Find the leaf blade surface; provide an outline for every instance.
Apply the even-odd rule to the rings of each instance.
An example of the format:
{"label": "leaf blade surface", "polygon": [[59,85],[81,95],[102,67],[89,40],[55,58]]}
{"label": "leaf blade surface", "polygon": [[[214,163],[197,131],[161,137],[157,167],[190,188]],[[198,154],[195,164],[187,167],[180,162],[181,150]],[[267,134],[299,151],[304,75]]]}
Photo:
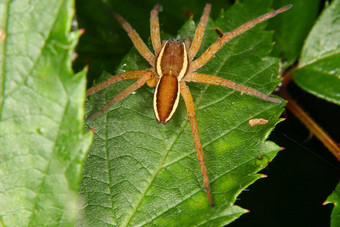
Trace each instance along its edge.
{"label": "leaf blade surface", "polygon": [[71,55],[79,36],[79,32],[69,33],[73,11],[73,1],[57,1],[51,2],[39,1],[23,3],[19,1],[3,1],[0,6],[6,20],[1,22],[1,30],[5,32],[6,38],[1,41],[1,79],[0,128],[1,134],[0,138],[1,156],[0,209],[1,221],[4,226],[40,226],[44,225],[57,226],[69,226],[74,224],[77,212],[77,193],[82,163],[91,140],[90,134],[83,135],[83,112],[82,107],[84,100],[85,76],[84,71],[74,76],[71,67]]}
{"label": "leaf blade surface", "polygon": [[[194,98],[198,123],[215,205],[214,210],[210,207],[203,187],[202,178],[196,156],[189,123],[187,119],[184,103],[180,101],[178,109],[167,126],[156,124],[152,108],[153,88],[144,86],[120,102],[111,107],[109,111],[88,123],[88,127],[95,129],[94,145],[85,164],[81,192],[84,201],[82,211],[84,213],[82,225],[94,225],[101,223],[117,226],[166,225],[185,225],[189,226],[214,224],[223,226],[247,211],[233,204],[241,190],[262,176],[255,173],[266,166],[268,161],[273,159],[275,155],[280,149],[277,145],[264,141],[270,131],[278,121],[283,105],[265,102],[254,97],[243,95],[226,88],[188,83]],[[262,31],[265,25],[260,25],[252,31],[241,36],[225,46],[200,72],[221,76],[258,89],[269,94],[280,80],[276,76],[278,72],[278,62],[276,58],[265,57],[271,50],[271,32]],[[218,38],[213,28],[218,25],[224,32],[234,28],[250,19],[266,12],[266,7],[253,12],[253,2],[248,0],[249,8],[238,2],[230,10],[221,13],[216,22],[209,20],[202,50]],[[92,96],[87,104],[87,116],[97,111],[116,94],[133,82],[120,82],[104,91]],[[134,49],[124,59],[118,72],[147,68],[148,66],[134,63],[138,55]],[[263,127],[250,128],[247,120],[260,116],[271,120]],[[179,40],[185,38],[185,31],[193,30],[194,24],[192,20],[186,23],[179,33]],[[102,80],[107,79],[110,75],[104,74]]]}

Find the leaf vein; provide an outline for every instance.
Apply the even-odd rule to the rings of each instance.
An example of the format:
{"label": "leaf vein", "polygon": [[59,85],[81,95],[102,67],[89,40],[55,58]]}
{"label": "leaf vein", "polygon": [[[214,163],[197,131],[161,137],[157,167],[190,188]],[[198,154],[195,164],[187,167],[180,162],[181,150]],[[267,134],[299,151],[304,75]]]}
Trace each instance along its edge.
{"label": "leaf vein", "polygon": [[[108,171],[108,175],[107,173],[108,179],[108,186],[110,194],[110,195],[114,194],[113,193],[111,189],[111,183],[112,185],[111,178],[110,169],[111,169],[109,157],[109,152],[107,140],[108,136],[108,124],[105,124],[105,147],[106,163]],[[115,222],[116,227],[118,225],[118,221],[115,214],[114,207],[114,203],[111,196],[109,196],[110,198],[112,212],[113,216],[113,219]],[[107,115],[106,113],[105,116],[105,121],[108,122]]]}

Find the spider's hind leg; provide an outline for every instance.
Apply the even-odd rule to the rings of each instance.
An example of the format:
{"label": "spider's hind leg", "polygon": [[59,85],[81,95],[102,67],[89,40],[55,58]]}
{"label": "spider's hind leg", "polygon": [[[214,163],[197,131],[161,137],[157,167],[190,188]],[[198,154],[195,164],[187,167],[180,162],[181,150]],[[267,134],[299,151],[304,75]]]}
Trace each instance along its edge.
{"label": "spider's hind leg", "polygon": [[194,104],[192,96],[188,87],[183,80],[180,83],[180,91],[182,96],[184,100],[187,111],[187,114],[190,121],[192,133],[195,145],[196,152],[198,161],[199,161],[200,166],[203,179],[203,183],[206,191],[209,202],[212,207],[214,206],[213,200],[210,191],[210,187],[208,178],[207,171],[204,160],[204,156],[200,139],[198,129]]}
{"label": "spider's hind leg", "polygon": [[242,95],[244,93],[250,95],[255,96],[263,100],[272,102],[277,103],[281,103],[282,101],[281,100],[277,98],[271,97],[253,88],[245,86],[223,78],[216,76],[206,74],[196,73],[190,73],[183,79],[186,81],[191,82],[189,81],[200,83],[214,85],[227,87],[240,92],[241,92]]}

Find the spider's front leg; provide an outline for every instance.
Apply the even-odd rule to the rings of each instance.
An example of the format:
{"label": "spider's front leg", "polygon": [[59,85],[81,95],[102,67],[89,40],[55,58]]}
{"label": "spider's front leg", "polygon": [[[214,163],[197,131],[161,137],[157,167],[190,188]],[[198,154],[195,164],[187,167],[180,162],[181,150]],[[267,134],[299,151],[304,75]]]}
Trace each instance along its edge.
{"label": "spider's front leg", "polygon": [[152,53],[144,42],[139,35],[124,18],[120,15],[116,13],[113,13],[113,14],[117,20],[122,26],[124,30],[128,33],[128,35],[133,43],[135,47],[142,56],[148,61],[151,66],[154,66],[155,58],[156,58],[154,54]]}
{"label": "spider's front leg", "polygon": [[162,45],[161,46],[160,29],[158,15],[158,14],[162,9],[161,5],[160,4],[156,4],[150,14],[150,29],[152,45],[156,56],[160,53]]}
{"label": "spider's front leg", "polygon": [[119,81],[132,80],[137,80],[147,72],[147,70],[132,70],[134,71],[129,71],[121,73],[122,74],[115,75],[111,77],[107,80],[87,90],[86,95],[87,96],[91,95],[113,84]]}
{"label": "spider's front leg", "polygon": [[202,15],[199,23],[196,29],[193,40],[192,45],[191,43],[190,48],[188,51],[188,56],[190,61],[192,61],[196,55],[201,45],[203,38],[207,22],[208,22],[209,15],[211,10],[211,4],[206,4]]}
{"label": "spider's front leg", "polygon": [[198,129],[194,104],[192,96],[188,87],[183,80],[180,83],[180,91],[185,103],[186,108],[188,117],[190,121],[193,138],[194,140],[197,157],[197,158],[199,162],[203,179],[204,186],[207,194],[210,205],[213,207],[214,203],[212,197],[211,198],[210,187],[207,172],[204,160],[204,156],[200,139]]}
{"label": "spider's front leg", "polygon": [[[100,84],[88,90],[87,95],[93,94],[94,93],[118,81],[127,80],[132,80],[138,78],[138,80],[133,84],[124,90],[119,93],[109,102],[99,111],[89,117],[87,120],[93,119],[105,111],[116,102],[120,101],[131,93],[139,88],[149,81],[154,81],[155,76],[153,72],[150,70],[138,70],[136,71],[130,71],[114,76]],[[139,74],[144,73],[141,75]]]}

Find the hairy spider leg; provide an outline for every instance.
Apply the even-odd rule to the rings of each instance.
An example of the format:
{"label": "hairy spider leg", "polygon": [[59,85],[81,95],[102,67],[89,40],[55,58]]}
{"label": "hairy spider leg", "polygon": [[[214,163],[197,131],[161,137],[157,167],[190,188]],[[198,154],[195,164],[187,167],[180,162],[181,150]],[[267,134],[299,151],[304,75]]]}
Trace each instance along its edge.
{"label": "hairy spider leg", "polygon": [[195,31],[194,37],[189,50],[188,53],[188,57],[190,62],[193,60],[197,53],[201,45],[203,38],[207,22],[208,22],[209,15],[211,10],[211,4],[206,4],[202,15],[200,19],[200,21]]}
{"label": "hairy spider leg", "polygon": [[139,35],[124,18],[120,15],[116,13],[113,13],[113,14],[118,21],[122,26],[124,30],[128,33],[128,35],[136,48],[143,57],[148,61],[150,65],[154,67],[155,63],[155,56],[149,49]]}
{"label": "hairy spider leg", "polygon": [[217,53],[224,44],[228,42],[232,39],[248,30],[252,28],[256,25],[273,17],[280,13],[284,12],[292,7],[292,5],[287,5],[277,10],[267,13],[252,20],[238,27],[232,31],[230,32],[224,33],[224,35],[210,46],[199,58],[192,62],[190,69],[190,72],[193,72],[205,65],[206,63],[210,61],[213,56]]}
{"label": "hairy spider leg", "polygon": [[154,73],[150,70],[146,70],[146,72],[134,83],[130,86],[119,93],[109,102],[99,111],[89,117],[87,120],[90,120],[96,117],[105,111],[116,102],[117,102],[121,100],[127,96],[132,92],[136,90],[145,84],[146,82],[154,77]]}
{"label": "hairy spider leg", "polygon": [[207,84],[214,85],[222,86],[230,88],[246,94],[255,96],[266,101],[267,101],[278,103],[283,102],[279,99],[272,97],[269,96],[253,88],[238,84],[230,80],[225,79],[220,77],[206,74],[196,73],[191,73],[186,76],[183,80],[189,82],[194,82]]}
{"label": "hairy spider leg", "polygon": [[160,4],[156,4],[150,14],[150,29],[152,45],[156,56],[160,53],[162,45],[161,46],[160,30],[158,14],[162,9]]}
{"label": "hairy spider leg", "polygon": [[185,42],[185,48],[187,52],[188,52],[191,45],[191,38],[190,37],[186,37],[184,44]]}
{"label": "hairy spider leg", "polygon": [[86,96],[92,95],[93,94],[115,83],[120,81],[131,80],[137,80],[147,72],[149,70],[132,70],[134,71],[129,71],[121,73],[122,74],[115,75],[111,77],[107,80],[98,84],[95,86],[87,90]]}
{"label": "hairy spider leg", "polygon": [[210,204],[213,208],[213,200],[211,196],[209,182],[208,178],[207,171],[204,160],[204,156],[200,139],[199,134],[194,104],[192,96],[188,87],[183,80],[180,83],[180,91],[185,103],[186,108],[188,117],[191,125],[191,129],[194,141],[197,158],[199,162],[203,178],[203,182],[207,195]]}

